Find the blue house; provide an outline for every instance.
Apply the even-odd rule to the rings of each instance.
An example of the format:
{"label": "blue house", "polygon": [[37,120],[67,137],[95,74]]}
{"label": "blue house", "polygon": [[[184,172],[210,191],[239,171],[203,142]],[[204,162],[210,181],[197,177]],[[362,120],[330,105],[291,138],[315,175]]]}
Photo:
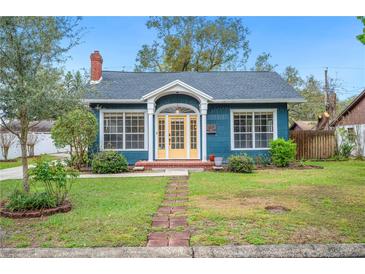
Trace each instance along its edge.
{"label": "blue house", "polygon": [[95,51],[91,56],[91,84],[95,91],[87,95],[86,100],[98,119],[99,133],[93,151],[113,150],[124,154],[131,165],[138,161],[155,162],[161,160],[193,160],[205,162],[211,154],[226,158],[230,155],[244,152],[252,156],[267,154],[269,147],[269,142],[280,137],[288,139],[288,103],[303,102],[303,98],[275,72],[236,71],[232,72],[183,72],[169,73],[102,71],[103,60],[99,52]]}

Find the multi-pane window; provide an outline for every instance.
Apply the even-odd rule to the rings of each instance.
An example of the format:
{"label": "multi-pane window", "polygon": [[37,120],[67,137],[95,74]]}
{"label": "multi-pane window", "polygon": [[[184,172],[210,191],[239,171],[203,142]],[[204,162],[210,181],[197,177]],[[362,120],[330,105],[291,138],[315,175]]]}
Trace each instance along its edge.
{"label": "multi-pane window", "polygon": [[144,149],[145,131],[145,119],[144,113],[123,113],[120,112],[116,113],[104,113],[104,149]]}
{"label": "multi-pane window", "polygon": [[258,112],[249,111],[245,112],[233,112],[233,141],[234,149],[266,148],[268,149],[270,141],[274,139],[274,116],[273,112]]}
{"label": "multi-pane window", "polygon": [[165,149],[165,117],[160,117],[158,121],[158,145],[159,149]]}
{"label": "multi-pane window", "polygon": [[355,142],[356,138],[356,134],[354,128],[352,127],[348,128],[347,127],[348,137],[351,142]]}
{"label": "multi-pane window", "polygon": [[175,119],[171,120],[171,149],[184,149],[184,119],[182,118],[173,118]]}
{"label": "multi-pane window", "polygon": [[125,113],[125,135],[126,141],[125,143],[126,149],[143,149],[144,147],[144,114],[142,113]]}
{"label": "multi-pane window", "polygon": [[191,118],[190,123],[190,148],[193,149],[197,149],[197,122],[196,118]]}
{"label": "multi-pane window", "polygon": [[271,112],[258,112],[254,114],[255,116],[255,148],[268,148],[269,146],[269,142],[273,140],[273,113]]}
{"label": "multi-pane window", "polygon": [[253,139],[252,134],[252,118],[253,116],[251,112],[242,112],[238,113],[234,113],[234,118],[233,116],[234,124],[234,147],[237,148],[252,148],[252,143]]}
{"label": "multi-pane window", "polygon": [[104,116],[104,149],[123,149],[123,113],[105,113]]}

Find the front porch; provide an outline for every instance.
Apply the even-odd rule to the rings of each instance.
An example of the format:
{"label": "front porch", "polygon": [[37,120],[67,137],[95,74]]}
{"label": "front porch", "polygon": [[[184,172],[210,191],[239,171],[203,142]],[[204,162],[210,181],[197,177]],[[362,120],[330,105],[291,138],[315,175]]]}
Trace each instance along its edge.
{"label": "front porch", "polygon": [[143,167],[145,171],[146,170],[159,169],[173,168],[188,169],[197,169],[212,170],[214,165],[214,162],[209,161],[193,160],[157,160],[155,161],[139,161],[135,163],[135,167]]}

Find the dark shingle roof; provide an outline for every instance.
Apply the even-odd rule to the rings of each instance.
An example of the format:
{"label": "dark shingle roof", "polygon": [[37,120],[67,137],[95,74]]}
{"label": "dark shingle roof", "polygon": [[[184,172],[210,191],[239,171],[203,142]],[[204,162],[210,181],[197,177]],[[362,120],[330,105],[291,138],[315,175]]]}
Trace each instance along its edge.
{"label": "dark shingle roof", "polygon": [[213,100],[250,99],[279,99],[302,100],[301,96],[275,72],[256,72],[248,71],[226,72],[187,72],[165,73],[151,73],[103,71],[103,77],[101,82],[94,85],[96,91],[88,95],[85,99],[139,99],[146,94],[174,81],[179,80],[205,93],[213,98]]}

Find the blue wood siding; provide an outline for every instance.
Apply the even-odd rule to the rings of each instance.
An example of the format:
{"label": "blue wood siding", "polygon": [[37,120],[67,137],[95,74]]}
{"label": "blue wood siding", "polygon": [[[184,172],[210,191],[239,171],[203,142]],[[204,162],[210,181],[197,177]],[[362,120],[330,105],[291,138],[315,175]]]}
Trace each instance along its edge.
{"label": "blue wood siding", "polygon": [[[145,151],[119,151],[117,152],[125,156],[129,164],[133,164],[139,160],[147,160],[148,158],[148,152],[147,150]],[[144,110],[148,107],[147,106],[146,104],[98,104],[98,106],[103,108],[104,109],[139,109]],[[100,136],[99,131],[97,137],[97,138],[94,144],[91,146],[90,151],[91,156],[96,153],[100,151]],[[98,125],[98,130],[99,128],[100,123],[99,118],[100,120],[99,110],[96,105],[91,105],[92,112],[94,113],[97,119]],[[147,132],[144,134],[148,134]]]}
{"label": "blue wood siding", "polygon": [[288,139],[288,119],[287,104],[283,103],[272,104],[267,103],[265,104],[208,104],[207,124],[216,124],[216,134],[207,134],[207,156],[214,154],[215,156],[224,157],[225,161],[231,154],[238,154],[244,152],[253,157],[260,155],[267,155],[268,150],[253,150],[241,151],[231,150],[231,135],[230,137],[231,129],[230,112],[231,108],[242,109],[277,108],[277,117],[278,137]]}
{"label": "blue wood siding", "polygon": [[[248,109],[273,108],[277,108],[277,117],[278,137],[288,139],[288,117],[287,104],[283,103],[267,103],[263,104],[208,104],[207,124],[215,124],[217,128],[216,134],[207,134],[207,156],[212,154],[226,158],[233,154],[238,154],[244,152],[253,157],[260,155],[266,155],[269,150],[258,150],[236,151],[231,151],[231,138],[230,134],[231,130],[230,112],[231,108]],[[156,103],[156,109],[166,104],[179,103],[183,103],[191,105],[199,109],[199,103],[195,98],[185,95],[169,95],[160,98]],[[118,152],[125,156],[130,164],[134,164],[138,160],[148,160],[148,151],[124,151],[122,152]],[[145,110],[147,106],[144,104],[99,104],[102,108],[119,109],[138,109]],[[99,133],[96,141],[90,149],[91,154],[99,152]],[[91,105],[92,110],[96,117],[99,125],[99,111],[96,105]],[[200,141],[201,139],[202,131],[200,133]]]}

